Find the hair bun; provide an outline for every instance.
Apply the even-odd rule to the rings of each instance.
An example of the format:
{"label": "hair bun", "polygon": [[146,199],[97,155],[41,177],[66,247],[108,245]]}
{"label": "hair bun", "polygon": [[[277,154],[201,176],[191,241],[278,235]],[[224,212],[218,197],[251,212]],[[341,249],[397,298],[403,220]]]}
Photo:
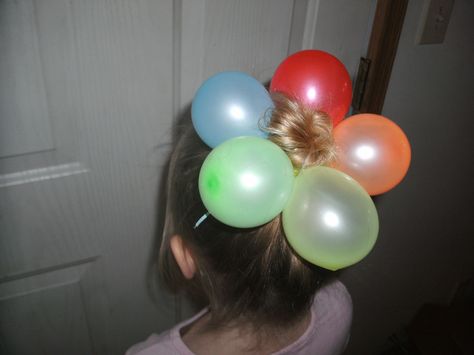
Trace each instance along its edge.
{"label": "hair bun", "polygon": [[299,169],[315,165],[325,165],[330,163],[335,157],[335,149],[332,131],[332,121],[327,113],[306,107],[297,101],[291,99],[280,93],[273,93],[272,97],[275,105],[267,129],[269,133],[269,139],[278,145],[287,153],[295,168]]}

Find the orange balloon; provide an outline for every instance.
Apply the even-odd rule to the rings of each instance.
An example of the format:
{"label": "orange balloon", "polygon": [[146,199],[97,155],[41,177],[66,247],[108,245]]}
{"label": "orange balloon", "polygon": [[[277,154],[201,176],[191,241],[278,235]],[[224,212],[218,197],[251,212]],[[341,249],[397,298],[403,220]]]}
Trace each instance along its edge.
{"label": "orange balloon", "polygon": [[392,121],[380,115],[372,114],[358,114],[343,120],[334,130],[334,137],[337,148],[338,157],[333,167],[351,176],[363,186],[370,195],[376,195],[384,193],[396,186],[406,175],[411,159],[411,148],[406,136],[399,126]]}

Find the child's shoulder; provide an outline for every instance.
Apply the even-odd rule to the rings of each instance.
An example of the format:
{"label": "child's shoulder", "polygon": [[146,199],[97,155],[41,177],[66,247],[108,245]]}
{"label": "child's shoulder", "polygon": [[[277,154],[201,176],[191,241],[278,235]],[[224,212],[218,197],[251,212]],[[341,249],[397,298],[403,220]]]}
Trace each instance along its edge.
{"label": "child's shoulder", "polygon": [[125,355],[171,355],[169,354],[194,355],[185,345],[182,341],[180,334],[180,330],[205,314],[209,310],[205,308],[191,318],[188,319],[176,325],[172,328],[159,334],[160,335],[154,334],[150,335],[146,340],[133,346],[127,351]]}
{"label": "child's shoulder", "polygon": [[317,291],[311,308],[312,320],[306,336],[309,340],[301,354],[341,354],[347,345],[349,339],[352,320],[352,315],[353,309],[351,296],[345,286],[338,280],[334,279],[326,284]]}
{"label": "child's shoulder", "polygon": [[352,299],[348,291],[342,282],[336,279],[334,279],[319,289],[315,296],[312,307],[312,315],[316,322],[315,327],[323,327],[333,326],[339,328],[350,327],[352,320],[352,314],[353,310]]}
{"label": "child's shoulder", "polygon": [[125,355],[165,355],[172,354],[176,353],[176,348],[171,335],[171,329],[158,335],[154,334],[150,335],[146,340],[135,345],[128,349]]}
{"label": "child's shoulder", "polygon": [[[133,355],[138,354],[142,355],[149,354],[156,354],[157,352],[156,347],[161,348],[161,353],[165,354],[166,349],[166,345],[170,342],[165,340],[169,337],[169,330],[159,335],[152,334],[144,341],[136,344],[127,350],[125,355]],[[162,348],[164,344],[165,348]]]}
{"label": "child's shoulder", "polygon": [[318,306],[323,307],[325,306],[329,308],[335,307],[347,311],[352,311],[352,299],[347,289],[343,283],[337,279],[333,279],[326,283],[317,291],[315,295],[315,299],[313,303],[313,307]]}

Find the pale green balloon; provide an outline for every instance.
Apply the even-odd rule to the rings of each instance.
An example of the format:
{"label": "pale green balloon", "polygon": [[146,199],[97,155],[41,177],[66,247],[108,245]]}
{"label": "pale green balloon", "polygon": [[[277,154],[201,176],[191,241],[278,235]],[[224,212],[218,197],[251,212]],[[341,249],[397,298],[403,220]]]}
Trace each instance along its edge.
{"label": "pale green balloon", "polygon": [[254,227],[268,222],[279,214],[283,209],[290,195],[294,181],[293,168],[290,160],[283,150],[273,143],[265,139],[256,137],[239,137],[227,141],[213,149],[202,165],[199,178],[199,189],[202,200],[209,213],[220,221],[230,226],[244,228]]}
{"label": "pale green balloon", "polygon": [[377,212],[372,200],[365,190],[353,179],[347,175],[334,169],[325,167],[314,167],[303,170],[296,178],[293,191],[283,211],[283,226],[288,241],[293,248],[301,257],[314,264],[330,270],[335,270],[349,266],[359,261],[367,255],[373,247],[377,238],[379,226]]}

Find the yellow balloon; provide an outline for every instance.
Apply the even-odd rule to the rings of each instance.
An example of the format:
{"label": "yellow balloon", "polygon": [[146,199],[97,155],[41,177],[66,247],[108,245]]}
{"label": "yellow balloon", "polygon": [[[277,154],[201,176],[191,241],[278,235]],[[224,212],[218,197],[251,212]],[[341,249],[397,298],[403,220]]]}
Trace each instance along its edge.
{"label": "yellow balloon", "polygon": [[296,179],[291,196],[283,211],[283,226],[288,241],[295,251],[304,259],[314,264],[330,270],[335,270],[343,268],[358,262],[368,254],[376,242],[379,226],[377,212],[372,200],[365,190],[353,179],[340,171],[330,168],[320,166],[304,169]]}

